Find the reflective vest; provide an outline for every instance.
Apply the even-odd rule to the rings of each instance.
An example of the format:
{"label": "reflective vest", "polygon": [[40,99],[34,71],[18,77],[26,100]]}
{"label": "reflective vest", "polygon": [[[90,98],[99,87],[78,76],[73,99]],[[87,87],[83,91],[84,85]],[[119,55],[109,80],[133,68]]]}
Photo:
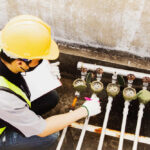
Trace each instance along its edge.
{"label": "reflective vest", "polygon": [[[4,90],[9,92],[12,93],[13,93],[18,96],[26,102],[29,106],[31,109],[31,103],[24,92],[18,87],[6,79],[5,77],[1,76],[0,77],[0,90]],[[3,133],[6,128],[6,126],[5,126],[1,128],[0,129],[0,135]]]}

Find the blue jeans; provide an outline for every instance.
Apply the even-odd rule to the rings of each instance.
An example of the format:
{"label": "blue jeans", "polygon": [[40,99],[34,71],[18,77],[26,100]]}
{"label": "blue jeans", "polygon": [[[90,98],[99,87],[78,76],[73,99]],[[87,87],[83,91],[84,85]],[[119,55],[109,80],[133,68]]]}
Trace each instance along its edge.
{"label": "blue jeans", "polygon": [[30,138],[25,137],[20,133],[12,131],[6,131],[6,135],[5,133],[4,135],[0,137],[0,150],[52,150],[56,149],[52,147],[54,147],[56,142],[59,135],[59,133],[56,133],[43,138],[36,136],[28,137]]}

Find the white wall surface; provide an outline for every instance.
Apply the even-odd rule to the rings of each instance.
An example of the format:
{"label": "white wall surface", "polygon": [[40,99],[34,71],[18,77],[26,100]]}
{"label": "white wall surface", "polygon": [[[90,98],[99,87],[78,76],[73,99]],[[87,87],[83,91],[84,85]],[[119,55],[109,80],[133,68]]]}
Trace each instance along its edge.
{"label": "white wall surface", "polygon": [[150,0],[0,0],[0,30],[9,19],[17,15],[24,14],[30,14],[38,16],[44,20],[51,25],[52,29],[52,34],[55,39],[63,42],[72,43],[100,48],[106,48],[111,50],[124,51],[140,56],[145,57],[150,57],[150,10],[149,12],[150,4]]}

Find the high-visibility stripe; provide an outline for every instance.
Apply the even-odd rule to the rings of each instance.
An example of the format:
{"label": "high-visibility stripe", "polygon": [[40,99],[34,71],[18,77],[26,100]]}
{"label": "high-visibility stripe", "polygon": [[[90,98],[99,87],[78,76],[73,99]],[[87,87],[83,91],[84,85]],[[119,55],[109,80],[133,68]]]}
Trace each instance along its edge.
{"label": "high-visibility stripe", "polygon": [[6,128],[7,127],[4,127],[0,128],[0,135],[3,133]]}
{"label": "high-visibility stripe", "polygon": [[26,101],[30,108],[31,108],[31,103],[24,92],[18,87],[6,79],[5,77],[1,76],[0,77],[0,86],[7,88],[11,90],[20,96]]}
{"label": "high-visibility stripe", "polygon": [[[6,88],[10,89],[12,91],[23,98],[29,106],[31,109],[31,103],[24,92],[18,87],[6,79],[5,77],[1,76],[0,77],[0,86]],[[0,128],[0,135],[3,133],[6,128],[7,127],[4,127]]]}

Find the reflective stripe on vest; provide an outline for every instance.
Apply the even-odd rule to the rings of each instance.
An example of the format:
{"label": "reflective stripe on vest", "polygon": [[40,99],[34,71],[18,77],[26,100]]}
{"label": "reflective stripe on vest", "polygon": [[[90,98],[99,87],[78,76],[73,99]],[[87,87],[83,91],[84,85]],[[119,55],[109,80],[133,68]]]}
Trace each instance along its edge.
{"label": "reflective stripe on vest", "polygon": [[31,103],[24,92],[18,87],[6,79],[5,77],[1,76],[0,77],[0,86],[7,88],[14,92],[18,95],[20,96],[26,101],[30,108],[31,108]]}
{"label": "reflective stripe on vest", "polygon": [[3,133],[6,128],[7,127],[4,127],[0,128],[0,135]]}
{"label": "reflective stripe on vest", "polygon": [[[6,88],[10,89],[12,91],[23,98],[29,106],[31,109],[31,103],[24,92],[18,87],[6,79],[5,77],[1,76],[0,77],[0,86]],[[4,127],[0,128],[0,136],[6,128],[7,127]]]}

